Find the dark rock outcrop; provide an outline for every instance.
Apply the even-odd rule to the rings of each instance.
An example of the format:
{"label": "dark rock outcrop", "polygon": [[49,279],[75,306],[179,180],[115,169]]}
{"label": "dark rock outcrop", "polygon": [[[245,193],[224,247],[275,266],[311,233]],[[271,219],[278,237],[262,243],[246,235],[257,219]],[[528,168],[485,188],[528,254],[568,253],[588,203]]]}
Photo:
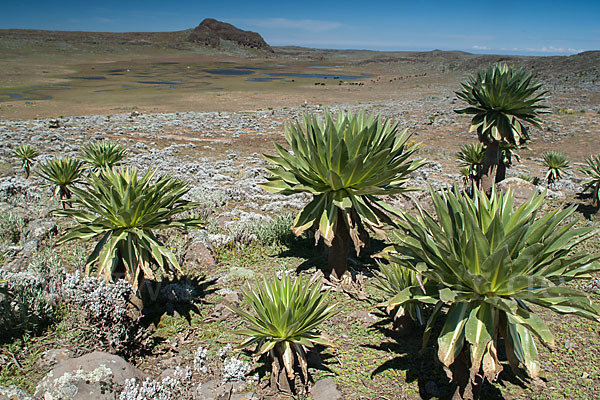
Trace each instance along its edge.
{"label": "dark rock outcrop", "polygon": [[250,31],[241,30],[230,24],[218,21],[214,19],[207,18],[201,22],[199,26],[193,29],[188,38],[190,42],[196,43],[215,48],[219,47],[221,40],[225,40],[233,42],[240,46],[244,47],[273,52],[271,48],[258,33]]}

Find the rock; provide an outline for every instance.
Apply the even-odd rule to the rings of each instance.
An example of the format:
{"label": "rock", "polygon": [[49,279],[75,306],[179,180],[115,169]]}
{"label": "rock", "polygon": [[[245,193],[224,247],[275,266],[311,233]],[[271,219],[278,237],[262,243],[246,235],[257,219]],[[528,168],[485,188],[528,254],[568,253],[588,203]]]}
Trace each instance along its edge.
{"label": "rock", "polygon": [[366,311],[358,310],[352,312],[349,316],[350,318],[354,320],[358,320],[366,324],[371,324],[377,321],[377,318],[373,315]]}
{"label": "rock", "polygon": [[78,358],[69,359],[60,363],[39,382],[36,388],[35,397],[47,400],[59,399],[64,400],[70,399],[85,400],[91,399],[100,400],[117,399],[119,393],[125,385],[125,380],[133,378],[141,381],[146,377],[143,373],[118,356],[102,352],[96,351]]}
{"label": "rock", "polygon": [[549,189],[544,189],[540,188],[539,192],[544,193],[545,191],[545,195],[547,199],[559,200],[563,200],[567,197],[566,196],[562,191],[556,191]]}
{"label": "rock", "polygon": [[49,119],[49,123],[48,127],[52,129],[55,129],[60,128],[60,121],[57,119],[51,119],[50,121]]}
{"label": "rock", "polygon": [[7,387],[3,386],[0,386],[0,400],[33,400],[33,398],[24,390],[15,385],[12,385]]}
{"label": "rock", "polygon": [[173,377],[174,374],[176,370],[172,368],[168,368],[168,369],[163,370],[156,381],[161,382],[165,379],[169,377]]}
{"label": "rock", "polygon": [[210,267],[216,265],[215,258],[214,258],[212,249],[206,243],[198,241],[191,241],[185,246],[184,265],[189,266]]}
{"label": "rock", "polygon": [[231,395],[230,400],[253,400],[258,398],[254,395],[254,392],[246,392],[248,393],[233,394]]}
{"label": "rock", "polygon": [[537,187],[531,183],[522,179],[515,177],[510,177],[496,184],[498,191],[505,192],[510,189],[512,190],[514,198],[514,205],[517,207],[529,200],[533,195],[538,193]]}
{"label": "rock", "polygon": [[234,313],[224,305],[222,304],[217,304],[209,317],[210,320],[217,321],[223,321],[234,317],[236,313]]}
{"label": "rock", "polygon": [[48,238],[52,235],[56,235],[58,232],[58,228],[56,222],[51,219],[40,219],[30,222],[23,236],[24,236],[23,253],[26,254],[30,254],[39,249],[42,241]]}
{"label": "rock", "polygon": [[197,397],[196,395],[195,400],[215,400],[216,396],[216,389],[220,383],[215,379],[214,379],[204,383],[203,382],[197,392]]}
{"label": "rock", "polygon": [[229,304],[235,306],[236,306],[243,300],[243,296],[239,293],[236,291],[231,291],[224,296],[224,301]]}
{"label": "rock", "polygon": [[165,368],[167,370],[174,370],[177,366],[182,365],[183,360],[181,356],[173,356],[175,357],[170,357],[166,359],[162,360],[158,363],[161,368]]}
{"label": "rock", "polygon": [[233,388],[233,384],[231,383],[225,383],[215,388],[215,399],[218,400],[230,400],[232,394]]}
{"label": "rock", "polygon": [[44,352],[36,362],[36,366],[40,368],[44,368],[51,367],[57,364],[73,357],[73,351],[64,348],[62,349],[51,349]]}
{"label": "rock", "polygon": [[327,378],[317,381],[314,386],[311,388],[310,393],[313,400],[339,400],[343,399],[342,395],[337,388],[337,386],[334,381],[330,378]]}

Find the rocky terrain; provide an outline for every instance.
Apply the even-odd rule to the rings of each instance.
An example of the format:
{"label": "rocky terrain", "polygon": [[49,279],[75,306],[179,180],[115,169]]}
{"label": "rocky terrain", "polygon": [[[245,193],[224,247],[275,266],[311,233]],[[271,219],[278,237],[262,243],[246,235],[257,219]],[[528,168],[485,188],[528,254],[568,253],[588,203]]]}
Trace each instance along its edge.
{"label": "rocky terrain", "polygon": [[[289,230],[290,216],[310,201],[308,195],[283,196],[267,194],[258,185],[268,173],[261,152],[272,153],[272,141],[283,143],[284,124],[308,111],[321,114],[324,107],[309,105],[293,108],[236,112],[131,113],[66,117],[55,120],[0,120],[0,207],[4,221],[1,247],[3,275],[14,288],[30,287],[38,290],[35,305],[58,322],[59,303],[71,311],[57,325],[70,324],[69,334],[0,352],[3,379],[14,382],[20,371],[27,370],[27,384],[0,387],[0,399],[118,398],[123,399],[259,399],[269,395],[256,379],[258,367],[247,355],[231,352],[238,338],[230,332],[240,323],[224,305],[240,303],[239,287],[248,280],[269,273],[302,273],[302,268],[317,267],[320,261],[305,267],[307,254],[321,254],[311,243],[300,260],[279,255],[283,249],[268,243],[278,236],[263,228]],[[107,139],[125,144],[130,152],[127,162],[144,171],[152,168],[190,183],[189,198],[202,203],[200,212],[208,218],[204,229],[164,236],[190,274],[187,280],[163,286],[158,296],[166,311],[155,325],[149,325],[127,312],[128,283],[107,284],[96,278],[83,278],[80,273],[90,245],[55,248],[53,242],[68,222],[51,215],[58,205],[36,175],[25,180],[11,152],[20,144],[29,144],[41,150],[37,163],[53,157],[77,156],[82,145]],[[455,101],[450,93],[438,97],[371,104],[331,106],[331,110],[365,110],[396,120],[413,134],[413,139],[423,143],[418,154],[431,162],[415,173],[408,184],[425,190],[429,185],[436,189],[462,183],[454,157],[459,145],[476,140],[465,128],[467,121],[453,112]],[[567,108],[562,99],[550,99],[551,114],[544,116],[545,128],[531,132],[536,141],[522,155],[522,161],[509,170],[511,185],[522,200],[536,191],[545,191],[549,199],[558,203],[572,200],[581,192],[582,175],[572,171],[548,188],[542,181],[538,187],[518,178],[542,178],[545,172],[539,162],[540,152],[553,147],[568,153],[577,166],[590,152],[598,151],[600,114],[598,106],[586,104],[576,111]],[[355,384],[320,372],[322,360],[311,360],[312,372],[320,377],[310,393],[313,399],[357,398]],[[373,333],[366,328],[376,322],[369,305],[353,306],[334,324],[357,323],[369,342]],[[414,399],[409,383],[402,389],[392,389],[376,379],[360,390]],[[387,199],[399,208],[410,209],[416,202],[428,208],[428,194],[424,191]],[[430,398],[444,393],[443,379],[435,375],[419,382],[421,397]],[[354,347],[357,337],[337,332],[342,349]],[[592,293],[598,290],[598,280],[591,281],[584,289]],[[341,354],[340,368],[351,361]],[[600,383],[600,376],[592,375],[592,385]],[[337,376],[355,373],[343,368]],[[371,354],[377,360],[386,352]],[[525,393],[539,393],[535,386]],[[550,360],[543,364],[552,372]],[[357,265],[371,263],[362,258]],[[188,326],[182,316],[190,317]]]}

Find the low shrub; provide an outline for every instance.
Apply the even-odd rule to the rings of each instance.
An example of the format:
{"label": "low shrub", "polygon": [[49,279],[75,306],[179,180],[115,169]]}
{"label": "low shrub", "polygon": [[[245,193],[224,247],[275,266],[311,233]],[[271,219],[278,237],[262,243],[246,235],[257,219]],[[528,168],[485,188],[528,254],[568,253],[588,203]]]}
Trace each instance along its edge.
{"label": "low shrub", "polygon": [[27,333],[36,335],[42,332],[50,325],[60,320],[62,314],[60,298],[52,288],[55,283],[32,274],[24,273],[10,275],[0,286],[0,342],[8,342]]}

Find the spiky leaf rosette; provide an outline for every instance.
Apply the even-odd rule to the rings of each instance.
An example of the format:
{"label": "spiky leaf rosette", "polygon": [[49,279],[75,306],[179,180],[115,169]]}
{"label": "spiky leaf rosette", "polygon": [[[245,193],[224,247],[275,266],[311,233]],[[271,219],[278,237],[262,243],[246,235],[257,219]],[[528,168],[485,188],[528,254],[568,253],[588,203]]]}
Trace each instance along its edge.
{"label": "spiky leaf rosette", "polygon": [[538,104],[544,100],[545,91],[540,91],[542,84],[533,79],[533,74],[523,69],[515,69],[504,64],[492,66],[485,70],[479,70],[476,76],[471,76],[468,81],[461,84],[463,90],[455,93],[458,98],[468,103],[470,107],[454,111],[460,114],[473,115],[470,131],[477,131],[480,142],[487,144],[494,142],[521,145],[529,140],[529,134],[524,122],[539,127],[541,122],[538,116],[547,106]]}
{"label": "spiky leaf rosette", "polygon": [[97,171],[102,168],[111,168],[114,166],[118,166],[123,159],[127,156],[128,150],[119,144],[107,141],[100,141],[102,142],[92,143],[86,146],[82,147],[83,156],[80,159],[89,166],[93,171]]}
{"label": "spiky leaf rosette", "polygon": [[448,370],[465,345],[471,351],[471,379],[483,369],[484,377],[491,381],[497,377],[502,368],[498,360],[498,338],[504,338],[506,356],[512,367],[522,366],[532,378],[539,374],[538,354],[534,338],[549,346],[554,345],[554,339],[547,326],[533,311],[532,304],[563,314],[574,314],[600,322],[600,308],[583,293],[562,285],[574,279],[589,278],[591,273],[600,271],[599,254],[575,253],[573,248],[598,232],[594,227],[576,228],[576,222],[570,218],[576,207],[553,210],[544,215],[538,215],[543,203],[543,195],[536,195],[514,211],[512,193],[500,194],[494,190],[490,198],[475,188],[473,200],[455,187],[453,192],[431,193],[437,218],[420,209],[420,217],[405,216],[405,229],[394,238],[397,243],[388,255],[391,260],[405,263],[430,281],[438,283],[442,289],[428,300],[438,299],[438,305],[427,325],[424,340],[429,336],[434,321],[443,307],[447,308],[446,320],[438,339],[438,358]]}
{"label": "spiky leaf rosette", "polygon": [[562,175],[565,171],[569,169],[569,163],[568,158],[565,154],[558,152],[553,151],[549,151],[542,155],[543,159],[543,164],[548,170],[546,177],[548,184],[560,179]]}
{"label": "spiky leaf rosette", "polygon": [[[355,114],[340,112],[335,122],[330,113],[326,111],[324,121],[307,113],[302,120],[286,126],[285,136],[291,151],[275,143],[278,156],[265,156],[274,166],[269,169],[272,174],[267,183],[260,185],[267,191],[286,195],[305,191],[313,195],[313,199],[296,217],[292,229],[297,236],[311,227],[317,228],[317,238],[322,237],[329,246],[335,235],[337,224],[346,224],[357,251],[364,245],[358,233],[363,223],[376,231],[393,222],[387,213],[398,212],[375,196],[406,192],[411,189],[405,186],[409,174],[425,164],[424,160],[408,160],[417,150],[417,145],[407,145],[408,136],[405,131],[399,134],[397,124],[377,117],[367,116],[362,112]],[[340,221],[338,210],[342,211]]]}
{"label": "spiky leaf rosette", "polygon": [[593,203],[597,205],[600,204],[600,154],[595,156],[591,156],[586,159],[587,167],[581,167],[579,171],[586,175],[588,178],[584,183],[584,190],[590,190],[592,193]]}
{"label": "spiky leaf rosette", "polygon": [[311,282],[300,276],[293,281],[284,273],[281,279],[275,278],[268,283],[266,279],[261,283],[243,290],[244,302],[250,309],[249,313],[239,308],[230,308],[248,323],[248,328],[237,332],[249,338],[237,347],[241,348],[256,345],[257,355],[268,354],[270,358],[280,357],[289,379],[294,379],[295,358],[299,364],[306,383],[308,379],[308,371],[306,355],[307,348],[311,348],[315,345],[333,346],[321,333],[318,328],[321,323],[334,315],[335,304],[330,304],[329,295],[321,291],[321,283]]}
{"label": "spiky leaf rosette", "polygon": [[71,197],[71,193],[75,184],[81,182],[82,168],[82,161],[66,157],[65,158],[49,160],[39,166],[37,174],[47,181],[42,184],[44,186],[55,186],[54,195],[60,194],[61,199],[67,199]]}
{"label": "spiky leaf rosette", "polygon": [[414,270],[403,266],[393,262],[388,264],[378,263],[380,274],[376,276],[376,280],[373,285],[383,292],[388,300],[378,306],[385,306],[388,313],[392,315],[395,320],[408,315],[412,320],[417,321],[420,325],[424,325],[423,303],[437,303],[429,301],[430,297],[426,295],[427,289],[425,289],[426,280],[420,279]]}
{"label": "spiky leaf rosette", "polygon": [[169,228],[198,227],[204,220],[194,218],[186,219],[175,219],[176,215],[195,208],[199,205],[182,198],[189,189],[185,183],[167,176],[159,177],[156,181],[152,180],[157,171],[149,171],[140,178],[134,167],[116,169],[103,169],[97,174],[90,174],[85,188],[73,188],[75,209],[59,211],[55,215],[71,217],[79,224],[67,229],[67,234],[58,240],[58,244],[77,239],[100,239],[87,261],[87,274],[97,267],[98,274],[109,280],[123,274],[136,290],[142,278],[159,281],[166,277],[173,277],[181,270],[174,254],[158,240],[153,231]]}
{"label": "spiky leaf rosette", "polygon": [[34,159],[39,155],[38,151],[33,147],[27,144],[21,144],[14,150],[14,154],[21,162],[21,166],[26,172],[26,176],[29,177],[29,172],[34,163]]}
{"label": "spiky leaf rosette", "polygon": [[481,170],[483,165],[484,159],[484,153],[485,149],[482,143],[473,143],[475,144],[463,145],[457,154],[457,160],[460,167],[464,168],[468,168],[468,174],[467,176],[471,179],[475,179],[481,176]]}

